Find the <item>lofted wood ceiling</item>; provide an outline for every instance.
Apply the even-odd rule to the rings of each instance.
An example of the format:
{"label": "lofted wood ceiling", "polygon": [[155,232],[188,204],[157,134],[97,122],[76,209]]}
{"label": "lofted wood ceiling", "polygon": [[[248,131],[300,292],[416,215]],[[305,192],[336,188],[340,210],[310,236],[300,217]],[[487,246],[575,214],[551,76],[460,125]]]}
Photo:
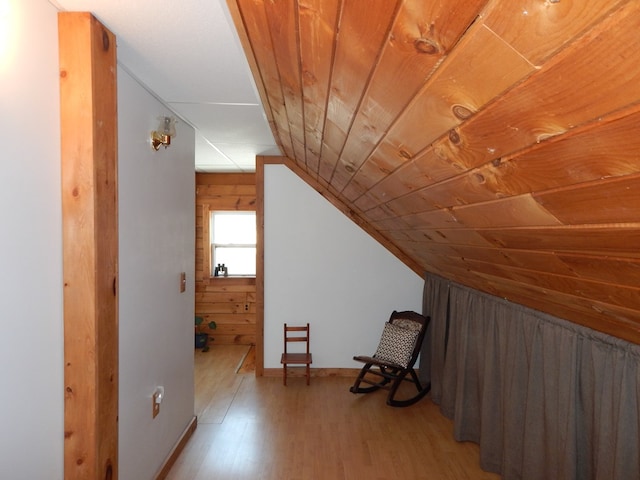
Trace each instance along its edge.
{"label": "lofted wood ceiling", "polygon": [[478,289],[640,344],[640,2],[605,0],[227,0],[277,140],[291,167],[360,223],[370,229],[417,272],[430,271]]}

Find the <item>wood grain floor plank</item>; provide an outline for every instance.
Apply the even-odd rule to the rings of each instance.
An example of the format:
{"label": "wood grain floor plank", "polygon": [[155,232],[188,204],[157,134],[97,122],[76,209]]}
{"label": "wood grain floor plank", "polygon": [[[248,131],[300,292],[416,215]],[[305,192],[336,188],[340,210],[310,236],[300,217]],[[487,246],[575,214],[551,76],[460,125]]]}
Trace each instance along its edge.
{"label": "wood grain floor plank", "polygon": [[[386,480],[455,479],[495,480],[500,476],[482,471],[479,466],[479,447],[472,443],[462,443],[454,441],[452,423],[441,414],[438,407],[428,397],[409,408],[393,408],[385,405],[386,392],[355,396],[348,391],[353,379],[345,377],[315,377],[307,387],[303,379],[284,387],[278,377],[256,377],[252,374],[235,374],[244,353],[241,346],[214,345],[208,353],[196,352],[197,404],[211,411],[225,411],[225,415],[217,417],[209,423],[198,420],[198,428],[168,475],[168,480],[232,479],[299,480],[341,480],[382,479]],[[203,366],[207,372],[198,372]]]}

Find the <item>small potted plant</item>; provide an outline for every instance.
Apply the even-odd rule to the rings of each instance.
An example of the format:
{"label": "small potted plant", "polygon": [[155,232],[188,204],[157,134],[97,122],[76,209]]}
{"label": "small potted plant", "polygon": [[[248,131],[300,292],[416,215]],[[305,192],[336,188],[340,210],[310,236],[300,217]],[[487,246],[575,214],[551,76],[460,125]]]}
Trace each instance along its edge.
{"label": "small potted plant", "polygon": [[195,347],[196,349],[200,348],[204,352],[208,351],[209,349],[208,343],[210,339],[209,334],[203,330],[205,326],[212,330],[216,329],[217,325],[215,321],[211,321],[207,324],[204,324],[204,318],[200,316],[195,316]]}

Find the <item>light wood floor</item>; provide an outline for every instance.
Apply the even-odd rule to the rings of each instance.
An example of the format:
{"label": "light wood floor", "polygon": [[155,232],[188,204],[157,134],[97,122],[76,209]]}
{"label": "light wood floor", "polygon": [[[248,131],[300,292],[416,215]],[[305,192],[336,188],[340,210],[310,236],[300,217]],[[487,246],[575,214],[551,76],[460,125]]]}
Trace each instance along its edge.
{"label": "light wood floor", "polygon": [[306,386],[304,378],[292,378],[284,388],[281,378],[267,377],[255,378],[252,373],[236,374],[237,369],[249,347],[214,345],[208,353],[196,352],[196,413],[198,417],[198,427],[167,477],[171,480],[229,479],[240,480],[301,480],[382,479],[387,480],[450,479],[497,480],[499,476],[482,471],[479,467],[478,446],[472,443],[459,443],[452,439],[452,423],[444,417],[428,397],[408,408],[395,408],[385,405],[386,391],[357,396],[348,391],[354,379],[335,377],[312,378],[310,386]]}

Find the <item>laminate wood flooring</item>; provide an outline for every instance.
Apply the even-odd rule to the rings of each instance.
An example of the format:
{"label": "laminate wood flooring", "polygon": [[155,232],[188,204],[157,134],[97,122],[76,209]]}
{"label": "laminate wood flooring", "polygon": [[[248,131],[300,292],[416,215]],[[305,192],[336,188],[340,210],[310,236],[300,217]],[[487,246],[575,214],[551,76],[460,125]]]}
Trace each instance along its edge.
{"label": "laminate wood flooring", "polygon": [[[251,346],[245,345],[219,345],[213,344],[207,352],[195,349],[194,366],[195,398],[195,413],[198,419],[198,424],[222,423],[227,412],[245,376],[236,374]],[[252,371],[246,374],[253,375]]]}
{"label": "laminate wood flooring", "polygon": [[310,386],[306,386],[304,378],[292,378],[285,388],[280,377],[254,377],[253,373],[241,374],[235,373],[249,347],[214,345],[208,353],[196,352],[196,413],[198,417],[198,427],[167,476],[168,480],[202,480],[206,479],[261,480],[401,480],[495,480],[501,477],[482,471],[479,466],[479,449],[476,444],[455,442],[452,433],[452,424],[427,397],[411,407],[395,408],[385,405],[386,391],[358,396],[348,392],[354,378],[338,377],[312,377]]}

